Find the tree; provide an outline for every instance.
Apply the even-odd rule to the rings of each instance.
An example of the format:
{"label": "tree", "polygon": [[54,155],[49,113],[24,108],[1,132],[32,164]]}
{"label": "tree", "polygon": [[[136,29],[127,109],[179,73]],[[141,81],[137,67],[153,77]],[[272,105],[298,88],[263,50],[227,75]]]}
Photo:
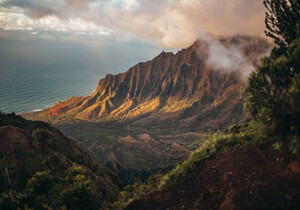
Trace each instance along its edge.
{"label": "tree", "polygon": [[23,198],[23,202],[24,206],[27,206],[34,209],[49,209],[52,204],[54,200],[53,198],[56,193],[55,191],[55,187],[57,183],[58,179],[57,181],[54,176],[51,175],[49,171],[44,171],[40,172],[37,172],[28,180],[27,185],[24,191],[22,192],[27,196]]}
{"label": "tree", "polygon": [[101,202],[101,192],[97,192],[96,186],[90,178],[89,179],[88,171],[82,167],[78,166],[74,166],[69,168],[67,177],[65,178],[63,188],[61,192],[61,198],[64,205],[69,209],[75,209],[73,210],[80,209],[95,210],[100,208]]}
{"label": "tree", "polygon": [[271,55],[263,60],[261,65],[250,75],[246,91],[248,99],[247,103],[247,107],[254,119],[262,122],[269,127],[272,133],[283,137],[289,134],[297,133],[299,126],[298,118],[299,114],[299,99],[300,51],[300,0],[264,0],[264,4],[267,10],[265,22],[266,24],[266,35],[272,38],[277,46],[273,50]]}
{"label": "tree", "polygon": [[265,21],[266,27],[266,32],[265,30],[266,35],[272,38],[278,46],[279,48],[284,49],[296,39],[300,37],[300,0],[264,0],[264,4],[267,10],[266,15]]}
{"label": "tree", "polygon": [[271,132],[277,135],[284,135],[291,132],[296,125],[297,127],[297,117],[299,113],[299,92],[300,58],[300,39],[291,43],[287,48],[286,54],[278,57],[271,56],[263,60],[262,64],[258,67],[257,71],[251,74],[248,81],[248,85],[246,89],[247,95],[248,96],[247,107],[254,119],[261,121],[271,128]]}

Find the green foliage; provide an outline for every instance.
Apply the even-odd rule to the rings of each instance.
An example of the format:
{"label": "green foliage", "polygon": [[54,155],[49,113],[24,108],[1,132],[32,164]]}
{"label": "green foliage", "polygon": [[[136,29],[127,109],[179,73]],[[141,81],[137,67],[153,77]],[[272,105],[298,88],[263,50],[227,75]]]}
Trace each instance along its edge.
{"label": "green foliage", "polygon": [[[115,176],[111,171],[96,164],[76,142],[64,136],[57,130],[42,122],[27,121],[21,117],[14,114],[6,114],[0,113],[0,126],[10,126],[12,131],[17,132],[23,135],[19,142],[9,148],[12,150],[8,153],[5,149],[0,150],[2,168],[5,169],[0,175],[1,180],[0,197],[0,209],[78,209],[98,209],[105,204],[114,200],[118,193],[118,181]],[[9,139],[3,139],[5,145]]]}
{"label": "green foliage", "polygon": [[113,204],[113,209],[123,209],[130,203],[135,200],[137,200],[144,196],[155,193],[158,191],[172,190],[172,186],[173,187],[181,183],[182,180],[197,169],[199,164],[204,160],[211,158],[217,155],[243,147],[251,147],[266,143],[265,138],[261,134],[260,130],[257,130],[257,122],[251,121],[246,124],[233,126],[229,129],[227,133],[219,133],[211,134],[205,141],[201,143],[199,148],[191,154],[189,158],[164,175],[158,174],[149,178],[145,183],[140,182],[134,183],[136,184],[126,186],[123,190],[119,195],[118,201]]}
{"label": "green foliage", "polygon": [[279,151],[281,150],[282,146],[281,142],[276,142],[272,144],[273,149]]}
{"label": "green foliage", "polygon": [[49,171],[45,171],[41,172],[37,172],[30,180],[29,178],[27,186],[28,191],[34,194],[43,194],[48,192],[55,183],[55,179],[54,178],[50,173]]}
{"label": "green foliage", "polygon": [[112,209],[123,209],[131,202],[151,193],[156,193],[159,188],[160,179],[162,178],[162,174],[157,174],[150,177],[144,182],[137,182],[132,185],[127,185],[119,194],[118,200],[112,205]]}
{"label": "green foliage", "polygon": [[290,87],[288,96],[289,106],[288,113],[291,117],[291,130],[295,135],[296,137],[300,137],[300,73],[299,73],[293,78],[291,87]]}
{"label": "green foliage", "polygon": [[66,205],[67,209],[75,209],[73,210],[82,209],[88,209],[86,210],[99,209],[100,207],[101,193],[97,191],[96,186],[91,179],[89,179],[87,170],[81,167],[77,166],[73,166],[68,170],[68,174],[64,181],[64,186],[61,192],[61,197],[64,204]]}
{"label": "green foliage", "polygon": [[89,172],[81,166],[74,166],[69,168],[65,178],[56,178],[47,171],[38,172],[29,179],[26,186],[23,190],[18,192],[13,190],[3,193],[0,198],[0,203],[1,209],[40,209],[70,209],[75,210],[86,209],[88,210],[99,209],[103,200],[101,192],[98,190],[94,180],[89,176]]}
{"label": "green foliage", "polygon": [[290,44],[296,39],[300,37],[300,0],[264,0],[264,4],[267,10],[265,21],[266,27],[266,35],[272,38],[279,47],[284,49],[286,47]]}
{"label": "green foliage", "polygon": [[246,90],[248,98],[247,107],[255,120],[260,121],[269,126],[270,132],[276,135],[284,136],[292,132],[296,132],[299,127],[298,117],[299,117],[299,99],[300,90],[299,86],[300,64],[300,38],[290,44],[287,50],[287,54],[283,56],[265,58],[259,67],[256,72],[252,73],[249,79],[247,88]]}
{"label": "green foliage", "polygon": [[264,142],[263,139],[257,138],[255,130],[254,132],[250,125],[247,130],[239,133],[217,133],[213,134],[205,141],[201,145],[196,151],[192,153],[188,159],[184,161],[167,174],[160,179],[159,188],[161,190],[167,189],[171,187],[192,172],[196,167],[197,169],[197,164],[203,160],[210,158],[215,155],[220,153],[230,151],[239,148],[243,146],[247,146],[256,145]]}
{"label": "green foliage", "polygon": [[247,107],[254,119],[268,126],[267,133],[283,137],[290,135],[298,135],[299,126],[300,82],[300,0],[265,0],[264,4],[267,10],[265,24],[266,22],[266,34],[274,40],[277,45],[270,57],[264,59],[262,63],[258,68],[256,72],[252,73],[249,79],[246,91],[248,96]]}
{"label": "green foliage", "polygon": [[14,210],[19,208],[21,204],[21,201],[24,199],[25,195],[21,193],[17,192],[13,190],[9,190],[8,192],[2,193],[2,195],[0,197],[0,205],[1,209],[10,210]]}

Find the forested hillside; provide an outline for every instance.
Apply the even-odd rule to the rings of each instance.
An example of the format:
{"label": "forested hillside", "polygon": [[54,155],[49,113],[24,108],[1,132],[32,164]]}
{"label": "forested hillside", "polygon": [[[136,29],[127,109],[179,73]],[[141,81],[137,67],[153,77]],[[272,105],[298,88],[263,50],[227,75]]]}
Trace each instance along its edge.
{"label": "forested hillside", "polygon": [[108,169],[100,166],[94,162],[76,141],[65,136],[58,130],[42,122],[28,121],[14,114],[6,114],[0,113],[0,156],[1,160],[0,187],[0,209],[6,210],[27,209],[98,209],[116,198],[118,191],[119,182],[115,175]]}

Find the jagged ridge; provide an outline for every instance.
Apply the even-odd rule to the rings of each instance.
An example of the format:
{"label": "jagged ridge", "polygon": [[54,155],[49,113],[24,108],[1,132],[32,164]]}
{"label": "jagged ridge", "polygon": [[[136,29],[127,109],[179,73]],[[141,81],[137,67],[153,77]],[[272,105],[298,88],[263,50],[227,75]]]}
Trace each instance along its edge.
{"label": "jagged ridge", "polygon": [[[204,118],[207,122],[207,127],[219,126],[214,122],[218,115],[223,115],[222,119],[217,120],[225,121],[236,118],[240,119],[242,111],[242,97],[244,84],[242,80],[239,72],[232,72],[229,70],[224,72],[218,71],[208,64],[207,61],[209,55],[207,42],[198,40],[190,47],[182,50],[175,54],[163,52],[152,60],[147,62],[137,64],[124,73],[114,75],[108,74],[105,78],[101,79],[94,93],[86,97],[75,97],[63,102],[57,104],[44,111],[24,116],[35,119],[44,119],[56,122],[72,119],[86,120],[92,121],[136,119],[140,122],[144,123],[154,119],[179,119],[188,124],[197,121],[199,125]],[[260,57],[266,53],[269,46],[265,40],[246,36],[237,36],[229,38],[220,38],[221,42],[226,46],[233,46],[240,47],[243,54],[251,63],[255,63]]]}

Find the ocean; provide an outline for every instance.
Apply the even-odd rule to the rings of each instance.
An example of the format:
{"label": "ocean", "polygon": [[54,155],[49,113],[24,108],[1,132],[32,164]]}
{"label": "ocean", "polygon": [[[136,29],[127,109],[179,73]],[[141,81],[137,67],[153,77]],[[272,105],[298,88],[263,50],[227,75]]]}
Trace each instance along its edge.
{"label": "ocean", "polygon": [[104,75],[100,72],[81,70],[83,69],[63,69],[65,70],[57,69],[45,68],[43,69],[26,69],[26,73],[23,69],[2,69],[0,77],[0,110],[3,112],[14,112],[18,113],[34,111],[44,109],[53,104],[61,100],[64,100],[72,96],[81,96],[90,94],[96,87],[98,80]]}
{"label": "ocean", "polygon": [[92,37],[79,36],[67,38],[58,36],[56,33],[50,38],[40,36],[33,36],[30,32],[0,31],[0,111],[20,113],[40,110],[73,96],[85,96],[91,94],[96,87],[99,80],[109,73],[114,74],[125,71],[131,66],[139,62],[151,59],[161,51],[161,48],[155,47],[146,43],[123,41],[118,41],[110,38],[102,37],[90,38]]}

